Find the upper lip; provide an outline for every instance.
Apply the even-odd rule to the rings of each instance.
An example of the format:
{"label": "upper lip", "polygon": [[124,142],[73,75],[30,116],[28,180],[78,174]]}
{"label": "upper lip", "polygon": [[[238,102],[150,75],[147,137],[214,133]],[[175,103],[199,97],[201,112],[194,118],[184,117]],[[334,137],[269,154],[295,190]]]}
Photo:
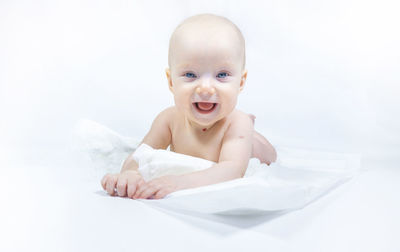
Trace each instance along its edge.
{"label": "upper lip", "polygon": [[193,103],[218,103],[215,101],[193,101]]}
{"label": "upper lip", "polygon": [[195,99],[192,99],[192,102],[195,103],[199,102],[210,103],[218,103],[216,96],[215,98],[211,97],[211,99],[204,99],[203,97],[203,99],[199,97],[192,97]]}
{"label": "upper lip", "polygon": [[218,99],[219,98],[217,94],[211,95],[201,95],[196,93],[195,92],[191,98],[191,99],[193,103],[200,103],[198,102],[207,103],[217,103]]}

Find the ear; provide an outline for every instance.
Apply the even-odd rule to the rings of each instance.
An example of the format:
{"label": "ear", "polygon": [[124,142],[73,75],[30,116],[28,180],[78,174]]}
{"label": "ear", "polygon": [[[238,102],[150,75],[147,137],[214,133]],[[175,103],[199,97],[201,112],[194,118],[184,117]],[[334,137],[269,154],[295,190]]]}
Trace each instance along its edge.
{"label": "ear", "polygon": [[171,77],[170,70],[169,68],[165,68],[167,69],[165,70],[168,82],[168,86],[170,91],[173,92],[173,85]]}
{"label": "ear", "polygon": [[247,70],[243,70],[241,79],[240,84],[240,93],[243,89],[247,78],[247,72],[248,72]]}

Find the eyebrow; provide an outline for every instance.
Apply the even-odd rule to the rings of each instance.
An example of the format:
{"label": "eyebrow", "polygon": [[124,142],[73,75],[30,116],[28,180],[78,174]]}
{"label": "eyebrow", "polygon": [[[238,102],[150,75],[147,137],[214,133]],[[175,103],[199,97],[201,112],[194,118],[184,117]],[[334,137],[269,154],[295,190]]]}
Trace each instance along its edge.
{"label": "eyebrow", "polygon": [[177,65],[177,68],[187,68],[191,67],[192,64],[188,63],[185,63]]}
{"label": "eyebrow", "polygon": [[[177,68],[189,68],[194,67],[195,64],[187,63],[183,63],[178,65],[177,64]],[[221,66],[232,67],[234,67],[234,63],[233,65],[230,61],[226,61],[222,63]]]}

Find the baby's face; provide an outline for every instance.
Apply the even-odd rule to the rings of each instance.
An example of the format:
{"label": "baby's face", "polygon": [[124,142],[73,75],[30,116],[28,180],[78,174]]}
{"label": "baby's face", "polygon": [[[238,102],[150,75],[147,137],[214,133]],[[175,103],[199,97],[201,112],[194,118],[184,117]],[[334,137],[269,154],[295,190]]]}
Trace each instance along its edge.
{"label": "baby's face", "polygon": [[231,31],[212,31],[210,36],[199,36],[196,30],[189,29],[179,34],[171,47],[170,58],[170,69],[167,69],[167,75],[169,82],[169,87],[173,94],[176,107],[192,122],[203,127],[209,127],[218,121],[230,114],[236,106],[238,93],[243,89],[247,74],[243,68],[244,60],[244,51],[237,38]]}

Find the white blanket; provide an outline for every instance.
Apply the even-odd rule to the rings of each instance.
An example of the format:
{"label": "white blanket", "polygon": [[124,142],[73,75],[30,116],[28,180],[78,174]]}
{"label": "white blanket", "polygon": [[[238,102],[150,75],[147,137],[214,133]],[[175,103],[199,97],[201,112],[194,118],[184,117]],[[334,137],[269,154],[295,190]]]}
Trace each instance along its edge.
{"label": "white blanket", "polygon": [[[167,175],[180,175],[205,169],[211,167],[215,162],[200,158],[182,154],[160,149],[154,149],[150,146],[146,144],[141,144],[135,151],[133,157],[139,166],[138,170],[142,175],[145,181],[149,181],[153,179]],[[266,177],[268,170],[268,165],[259,163],[261,162],[256,158],[249,159],[249,164],[244,177],[254,176],[261,177]]]}
{"label": "white blanket", "polygon": [[[179,211],[183,210],[201,213],[236,214],[254,214],[275,211],[284,211],[301,208],[325,194],[331,189],[349,179],[360,169],[360,158],[358,154],[333,153],[277,147],[278,157],[277,162],[270,165],[262,164],[255,158],[250,159],[244,178],[238,179],[217,184],[174,192],[159,200],[139,200],[160,207]],[[75,135],[79,141],[74,145],[89,155],[100,172],[117,172],[126,156],[135,150],[134,158],[139,163],[139,171],[147,181],[154,178],[170,174],[181,174],[209,168],[214,162],[199,158],[172,152],[168,150],[156,150],[146,144],[142,144],[137,148],[138,141],[123,137],[101,125],[91,121],[85,120],[77,124]]]}

